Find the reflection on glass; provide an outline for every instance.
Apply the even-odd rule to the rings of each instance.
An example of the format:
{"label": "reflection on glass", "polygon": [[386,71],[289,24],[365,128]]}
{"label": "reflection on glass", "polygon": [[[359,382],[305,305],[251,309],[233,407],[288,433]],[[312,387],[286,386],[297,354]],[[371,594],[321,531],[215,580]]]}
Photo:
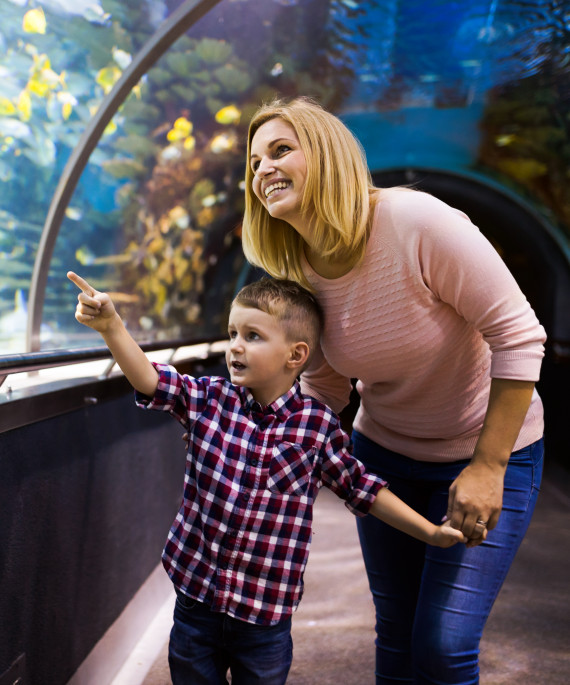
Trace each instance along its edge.
{"label": "reflection on glass", "polygon": [[[566,225],[570,224],[567,178],[568,92],[567,77],[570,41],[562,3],[534,0],[526,3],[480,0],[467,3],[382,0],[224,0],[204,17],[151,68],[114,117],[88,163],[66,212],[50,267],[41,335],[43,349],[98,344],[99,340],[73,320],[75,293],[64,278],[67,269],[78,271],[98,288],[112,292],[128,325],[139,340],[178,339],[192,341],[224,335],[227,305],[244,272],[238,232],[242,210],[245,136],[250,115],[259,104],[275,95],[311,94],[343,117],[361,138],[375,170],[413,162],[428,145],[434,167],[477,168],[547,206]],[[27,295],[37,244],[59,175],[91,116],[136,53],[160,23],[181,1],[43,0],[30,5],[24,0],[0,0],[3,21],[0,27],[0,179],[0,353],[24,351]]]}

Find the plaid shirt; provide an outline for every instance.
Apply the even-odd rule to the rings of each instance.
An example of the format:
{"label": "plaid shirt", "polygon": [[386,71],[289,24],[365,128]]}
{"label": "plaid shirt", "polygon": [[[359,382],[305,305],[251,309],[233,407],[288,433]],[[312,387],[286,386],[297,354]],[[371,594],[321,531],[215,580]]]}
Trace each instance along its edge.
{"label": "plaid shirt", "polygon": [[344,500],[347,507],[357,515],[364,516],[385,482],[365,472],[363,465],[348,453],[349,437],[340,427],[339,419],[326,405],[302,395],[297,381],[288,392],[263,409],[246,388],[237,386],[220,377],[195,378],[179,374],[171,365],[155,364],[159,374],[159,383],[153,399],[136,393],[137,406],[171,412],[189,433],[183,501],[169,534],[162,556],[164,566],[176,588],[217,611],[251,623],[271,625],[293,613],[301,598],[312,530],[313,503],[322,484]]}

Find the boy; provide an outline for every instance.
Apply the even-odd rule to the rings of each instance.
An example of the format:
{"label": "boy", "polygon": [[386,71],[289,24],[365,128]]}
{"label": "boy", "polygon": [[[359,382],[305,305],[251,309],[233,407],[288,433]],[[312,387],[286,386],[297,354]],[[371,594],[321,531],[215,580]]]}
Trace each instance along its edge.
{"label": "boy", "polygon": [[349,437],[341,430],[339,419],[325,405],[300,393],[297,377],[307,365],[319,340],[323,317],[315,297],[294,282],[263,279],[242,289],[233,301],[229,317],[229,346],[225,357],[232,382],[218,377],[194,378],[178,374],[172,366],[151,363],[127,331],[107,294],[99,292],[71,271],[67,277],[80,288],[75,319],[100,332],[115,359],[135,389],[139,407],[169,411],[188,431],[188,449],[183,501],[163,551],[163,563],[175,587],[177,598],[169,647],[169,661],[173,684],[214,685],[225,682],[229,668],[233,685],[283,685],[292,661],[291,615],[300,601],[311,536],[312,506],[321,484],[329,487],[357,515],[372,514],[416,538],[444,548],[467,539],[447,524],[436,526],[415,512],[384,487],[386,483],[367,473],[348,451]]}

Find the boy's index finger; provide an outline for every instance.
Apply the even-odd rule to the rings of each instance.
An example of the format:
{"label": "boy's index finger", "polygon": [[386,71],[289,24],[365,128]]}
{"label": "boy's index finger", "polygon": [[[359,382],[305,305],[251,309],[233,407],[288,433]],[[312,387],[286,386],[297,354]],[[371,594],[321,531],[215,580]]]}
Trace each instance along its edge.
{"label": "boy's index finger", "polygon": [[84,279],[73,272],[69,271],[66,276],[81,290],[90,297],[94,297],[96,290]]}

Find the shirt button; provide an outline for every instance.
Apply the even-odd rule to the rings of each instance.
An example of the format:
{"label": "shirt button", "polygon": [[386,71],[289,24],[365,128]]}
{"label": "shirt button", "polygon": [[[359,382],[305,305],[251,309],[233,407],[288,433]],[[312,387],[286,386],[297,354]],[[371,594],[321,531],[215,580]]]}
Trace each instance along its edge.
{"label": "shirt button", "polygon": [[256,458],[252,458],[250,462],[251,466],[256,467],[258,463],[258,459]]}
{"label": "shirt button", "polygon": [[247,492],[244,492],[242,496],[245,501],[249,501],[250,495],[250,493],[246,491]]}

